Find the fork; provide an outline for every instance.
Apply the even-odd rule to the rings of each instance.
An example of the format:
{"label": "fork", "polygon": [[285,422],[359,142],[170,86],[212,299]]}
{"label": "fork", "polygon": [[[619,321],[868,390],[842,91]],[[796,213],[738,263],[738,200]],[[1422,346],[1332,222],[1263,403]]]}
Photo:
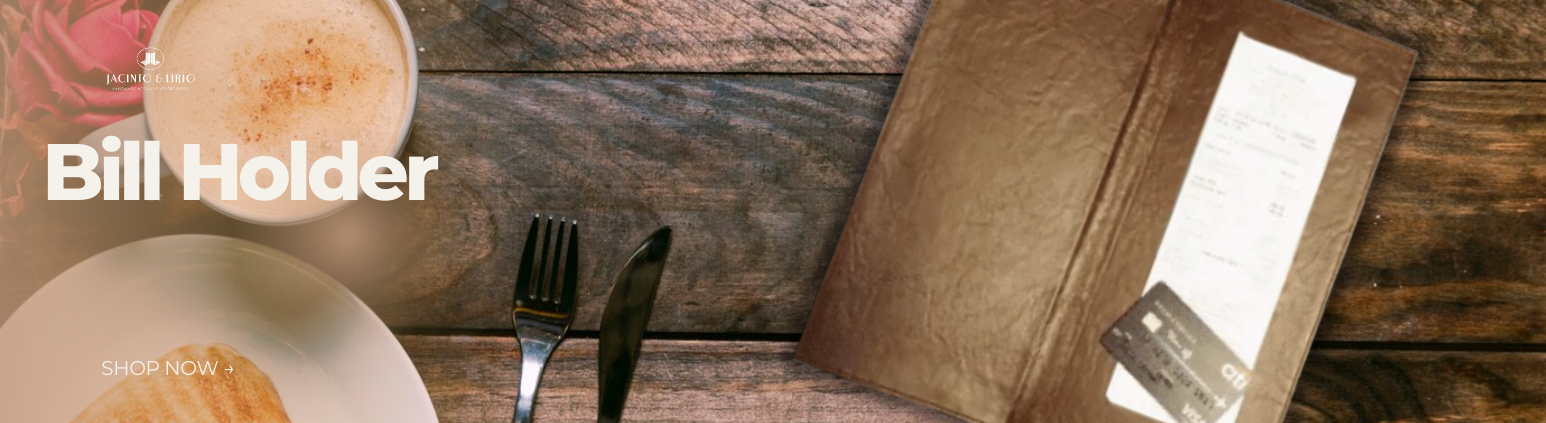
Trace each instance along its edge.
{"label": "fork", "polygon": [[[515,298],[511,315],[521,347],[522,358],[520,386],[513,423],[528,423],[532,421],[534,400],[540,379],[551,354],[562,341],[573,319],[576,308],[576,291],[579,268],[577,222],[559,219],[556,231],[553,216],[547,218],[546,229],[539,232],[542,217],[538,214],[532,222],[526,241],[516,280]],[[536,256],[539,240],[541,244],[540,256]]]}

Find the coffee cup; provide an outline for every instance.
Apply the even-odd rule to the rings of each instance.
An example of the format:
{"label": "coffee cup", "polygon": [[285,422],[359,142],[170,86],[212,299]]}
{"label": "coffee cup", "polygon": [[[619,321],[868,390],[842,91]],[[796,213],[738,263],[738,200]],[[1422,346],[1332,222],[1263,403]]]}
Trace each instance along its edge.
{"label": "coffee cup", "polygon": [[[162,14],[148,48],[141,53],[145,112],[97,130],[82,140],[104,157],[121,156],[122,151],[108,152],[100,146],[107,135],[126,140],[160,140],[163,172],[170,172],[186,184],[184,145],[199,145],[200,165],[221,164],[220,144],[237,144],[239,149],[237,166],[254,156],[270,156],[289,164],[293,141],[307,141],[306,161],[337,155],[345,141],[357,141],[360,163],[374,156],[397,157],[405,147],[416,98],[418,79],[416,51],[406,19],[394,0],[285,0],[258,2],[235,0],[171,0]],[[215,210],[241,221],[270,226],[295,225],[323,218],[345,208],[349,200],[292,199],[289,192],[271,201],[254,200],[238,190],[235,200],[222,199],[219,180],[202,179],[200,200]],[[273,174],[256,172],[259,186],[274,182]],[[335,186],[339,177],[336,173],[326,176]],[[180,192],[161,195],[182,196]]]}

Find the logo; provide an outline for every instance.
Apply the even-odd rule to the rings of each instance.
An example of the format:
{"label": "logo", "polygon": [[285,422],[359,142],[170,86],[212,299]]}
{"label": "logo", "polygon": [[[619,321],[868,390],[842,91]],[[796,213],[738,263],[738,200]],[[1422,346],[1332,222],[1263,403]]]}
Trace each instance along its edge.
{"label": "logo", "polygon": [[139,52],[137,59],[140,66],[146,70],[154,70],[160,68],[166,56],[158,49],[154,48],[145,48]]}
{"label": "logo", "polygon": [[[156,48],[147,47],[139,51],[136,57],[136,63],[144,69],[144,73],[124,74],[106,74],[105,85],[112,90],[155,90],[186,91],[189,87],[179,84],[187,84],[195,82],[195,74],[165,74],[153,72],[164,65],[166,58],[165,53]],[[159,86],[147,87],[143,84],[155,84]]]}

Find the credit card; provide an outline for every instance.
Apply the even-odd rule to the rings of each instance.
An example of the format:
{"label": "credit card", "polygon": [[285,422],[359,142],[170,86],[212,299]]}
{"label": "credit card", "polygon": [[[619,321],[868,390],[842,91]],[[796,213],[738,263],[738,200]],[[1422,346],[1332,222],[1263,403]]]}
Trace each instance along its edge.
{"label": "credit card", "polygon": [[1180,423],[1215,423],[1231,407],[1243,397],[1252,377],[1250,369],[1197,315],[1165,282],[1160,281],[1145,294],[1101,339],[1103,346]]}

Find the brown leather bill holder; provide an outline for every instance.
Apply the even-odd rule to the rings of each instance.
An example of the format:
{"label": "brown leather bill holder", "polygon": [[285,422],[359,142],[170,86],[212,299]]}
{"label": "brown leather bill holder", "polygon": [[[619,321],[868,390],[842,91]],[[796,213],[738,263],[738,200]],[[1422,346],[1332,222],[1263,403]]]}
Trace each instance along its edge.
{"label": "brown leather bill holder", "polygon": [[940,0],[931,7],[797,352],[798,359],[863,384],[978,422],[1146,422],[1152,420],[1108,401],[1106,393],[1116,363],[1101,346],[1101,336],[1140,298],[1236,39],[1245,36],[1357,79],[1309,215],[1238,413],[1240,423],[1282,420],[1417,54],[1411,50],[1274,0],[1095,0],[972,1]]}

